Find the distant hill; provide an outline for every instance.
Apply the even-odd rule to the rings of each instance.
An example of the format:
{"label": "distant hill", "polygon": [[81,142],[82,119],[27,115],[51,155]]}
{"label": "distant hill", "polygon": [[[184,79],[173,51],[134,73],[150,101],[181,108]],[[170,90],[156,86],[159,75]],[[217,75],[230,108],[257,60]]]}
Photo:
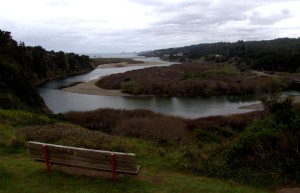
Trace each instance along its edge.
{"label": "distant hill", "polygon": [[208,43],[188,46],[175,48],[161,49],[142,53],[142,55],[149,56],[157,56],[165,59],[183,61],[203,58],[207,61],[222,62],[234,59],[237,65],[243,68],[262,69],[272,71],[284,71],[295,72],[300,70],[300,38],[297,39],[293,38],[280,38],[280,39],[257,41],[239,41],[232,43],[225,42],[213,43]]}
{"label": "distant hill", "polygon": [[37,92],[35,87],[47,80],[82,72],[93,69],[88,56],[80,56],[74,53],[70,53],[47,51],[40,46],[31,47],[25,46],[24,42],[17,43],[11,36],[10,32],[0,30],[0,108],[8,109],[31,109],[40,110],[41,108],[45,108],[44,102]]}

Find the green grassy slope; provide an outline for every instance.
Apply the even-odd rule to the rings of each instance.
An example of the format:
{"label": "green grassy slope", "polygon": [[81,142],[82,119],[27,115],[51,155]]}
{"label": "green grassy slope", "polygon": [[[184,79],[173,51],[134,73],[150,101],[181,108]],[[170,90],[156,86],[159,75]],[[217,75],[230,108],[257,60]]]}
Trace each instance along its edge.
{"label": "green grassy slope", "polygon": [[[169,164],[167,159],[158,159],[157,154],[149,152],[159,148],[158,146],[150,142],[126,138],[116,137],[110,140],[112,137],[96,131],[90,131],[75,125],[63,122],[57,119],[38,114],[21,111],[0,110],[0,192],[11,193],[23,192],[26,193],[53,192],[57,193],[62,192],[84,192],[88,193],[97,192],[171,192],[201,192],[205,193],[216,192],[224,192],[233,193],[237,192],[244,193],[261,193],[266,191],[239,184],[232,181],[220,180],[197,176],[190,173],[181,173],[177,172],[171,168],[163,167]],[[45,132],[49,127],[51,124],[54,128],[58,125],[69,134],[73,131],[72,135],[88,133],[83,136],[102,136],[106,144],[103,148],[113,150],[130,149],[137,153],[138,161],[142,168],[141,173],[135,177],[120,177],[117,182],[112,182],[108,177],[92,177],[73,175],[63,172],[57,167],[53,166],[53,171],[50,176],[46,170],[44,164],[33,161],[28,153],[27,144],[27,139],[23,137],[24,131],[34,128],[45,128]],[[50,141],[59,136],[50,136],[46,140]],[[90,137],[86,143],[96,143]],[[60,143],[71,143],[71,140],[66,139],[67,140]],[[42,130],[37,130],[39,135],[43,135]],[[29,134],[32,138],[34,132],[30,130]],[[84,138],[80,141],[84,142]],[[103,142],[99,141],[100,145]]]}

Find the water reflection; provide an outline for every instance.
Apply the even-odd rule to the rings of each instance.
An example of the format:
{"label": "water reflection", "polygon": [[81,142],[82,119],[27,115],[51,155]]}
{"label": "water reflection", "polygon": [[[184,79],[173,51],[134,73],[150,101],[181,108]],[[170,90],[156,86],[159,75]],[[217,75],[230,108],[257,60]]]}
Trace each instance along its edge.
{"label": "water reflection", "polygon": [[160,113],[181,116],[189,118],[194,118],[206,116],[230,114],[237,113],[248,112],[251,110],[239,109],[238,107],[251,104],[257,101],[254,99],[249,102],[241,102],[242,100],[233,102],[228,100],[228,97],[224,96],[207,98],[197,97],[199,98],[179,98],[173,97],[169,98],[163,97],[129,97],[107,96],[100,96],[79,94],[66,92],[58,89],[43,88],[39,88],[39,92],[44,99],[47,106],[55,113],[62,113],[70,111],[84,111],[100,108],[129,109],[127,110],[136,109],[145,109]]}
{"label": "water reflection", "polygon": [[[49,109],[53,111],[53,113],[63,113],[69,111],[84,111],[93,110],[99,108],[130,109],[145,109],[165,114],[181,116],[189,118],[195,118],[214,115],[221,115],[239,113],[248,112],[252,110],[239,109],[238,107],[253,104],[259,101],[255,95],[233,96],[196,97],[192,98],[187,97],[183,98],[169,97],[136,97],[132,96],[128,97],[110,96],[100,96],[90,95],[71,93],[60,90],[60,88],[65,87],[80,82],[88,81],[99,77],[105,75],[123,72],[130,70],[145,68],[146,67],[132,67],[116,68],[102,69],[98,68],[91,72],[84,74],[63,79],[52,80],[40,86],[38,90]],[[284,94],[286,95],[299,95],[299,92],[295,91]],[[162,65],[169,65],[173,63],[166,62]]]}

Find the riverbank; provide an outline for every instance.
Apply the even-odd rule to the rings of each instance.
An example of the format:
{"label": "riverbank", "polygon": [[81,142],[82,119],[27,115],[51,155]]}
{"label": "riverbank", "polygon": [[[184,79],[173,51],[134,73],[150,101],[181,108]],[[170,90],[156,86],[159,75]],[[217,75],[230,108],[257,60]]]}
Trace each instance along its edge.
{"label": "riverbank", "polygon": [[[252,109],[259,110],[263,110],[264,108],[262,103],[256,103],[254,104],[248,105],[239,107],[239,109]],[[300,104],[300,96],[294,96],[294,103],[299,104]]]}
{"label": "riverbank", "polygon": [[151,61],[141,61],[141,63],[133,63],[125,62],[109,63],[100,65],[97,67],[101,69],[110,68],[117,68],[122,67],[139,66],[153,66],[160,65],[164,63],[163,61],[159,62]]}
{"label": "riverbank", "polygon": [[[132,95],[120,92],[122,91],[120,90],[111,90],[99,88],[95,84],[102,78],[106,76],[100,76],[99,78],[86,82],[80,83],[70,87],[63,88],[62,90],[65,91],[73,93],[82,94],[92,95],[107,96],[132,96]],[[99,69],[118,68],[126,67],[139,66],[147,66],[147,67],[151,66],[155,66],[163,64],[163,62],[147,61],[142,62],[144,63],[133,63],[125,62],[111,63],[99,65],[97,68]]]}
{"label": "riverbank", "polygon": [[[95,85],[97,81],[98,81],[105,76],[103,76],[93,80],[87,82],[81,83],[70,87],[64,88],[61,90],[73,93],[82,94],[92,95],[103,96],[133,96],[131,95],[126,93],[122,93],[121,90],[109,90],[100,88]],[[248,105],[239,107],[239,109],[256,110],[263,110],[264,106],[260,103],[256,103],[254,104]],[[294,96],[294,103],[300,104],[300,96]]]}
{"label": "riverbank", "polygon": [[121,90],[109,90],[100,88],[95,85],[95,83],[104,77],[98,77],[100,78],[96,79],[86,82],[82,83],[69,87],[64,88],[61,90],[73,93],[82,94],[92,95],[105,96],[131,96],[130,94],[122,93]]}

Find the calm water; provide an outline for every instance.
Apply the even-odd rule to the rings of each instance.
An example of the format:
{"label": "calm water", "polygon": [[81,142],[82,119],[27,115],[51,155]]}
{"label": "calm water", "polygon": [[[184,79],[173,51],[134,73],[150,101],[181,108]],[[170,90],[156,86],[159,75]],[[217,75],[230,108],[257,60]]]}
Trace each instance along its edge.
{"label": "calm water", "polygon": [[[239,113],[248,112],[252,110],[239,109],[238,107],[252,104],[258,102],[257,97],[253,96],[227,96],[205,97],[188,98],[166,97],[136,97],[132,96],[128,97],[110,96],[100,96],[70,93],[59,89],[79,82],[83,82],[98,78],[100,76],[124,72],[130,70],[140,69],[146,67],[124,67],[122,68],[117,68],[103,69],[99,68],[85,74],[63,79],[52,80],[39,87],[39,92],[49,109],[53,111],[53,113],[62,113],[70,111],[82,111],[93,110],[99,108],[130,109],[146,109],[161,113],[186,117],[189,118],[195,118],[214,115],[221,115]],[[162,66],[170,65],[173,63],[165,62]],[[156,58],[147,58],[146,60],[160,60]],[[297,95],[300,93],[298,92],[288,93]]]}

